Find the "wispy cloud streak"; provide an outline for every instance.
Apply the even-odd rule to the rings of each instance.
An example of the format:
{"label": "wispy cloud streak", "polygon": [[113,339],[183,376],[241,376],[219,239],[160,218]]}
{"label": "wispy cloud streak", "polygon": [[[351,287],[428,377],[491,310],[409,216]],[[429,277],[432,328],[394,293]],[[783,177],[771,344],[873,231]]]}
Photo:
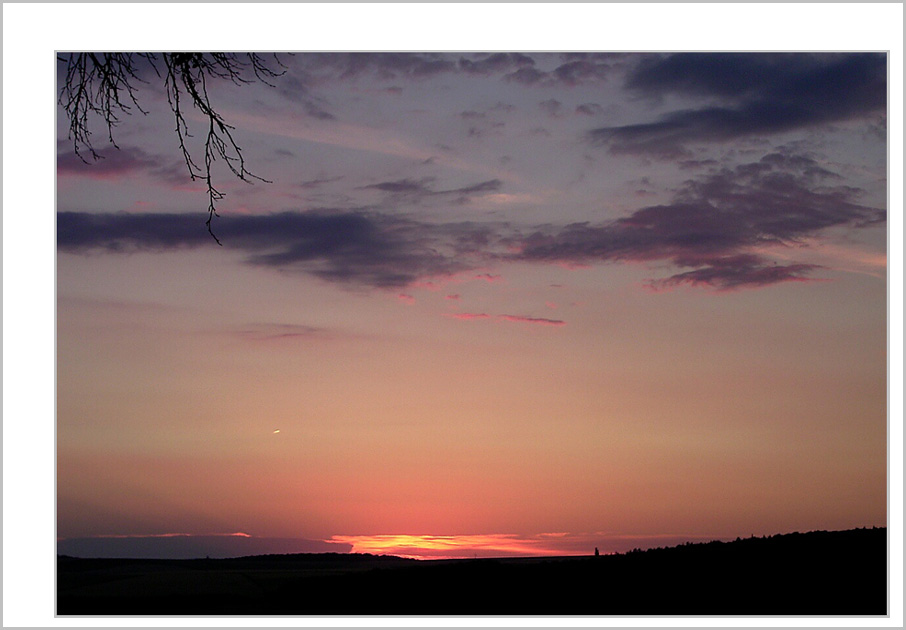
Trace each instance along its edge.
{"label": "wispy cloud streak", "polygon": [[498,191],[502,186],[502,181],[498,179],[493,179],[457,188],[436,190],[432,188],[433,177],[417,180],[406,179],[382,182],[365,186],[362,188],[376,190],[387,193],[395,197],[418,200],[428,197],[444,197],[453,196],[457,197],[459,202],[467,202],[471,196]]}
{"label": "wispy cloud streak", "polygon": [[317,327],[297,324],[275,323],[256,323],[246,325],[234,332],[240,337],[252,341],[283,341],[312,339],[325,337],[328,333],[325,329]]}
{"label": "wispy cloud streak", "polygon": [[566,322],[562,320],[555,319],[505,314],[498,316],[500,319],[511,322],[552,326],[563,326]]}
{"label": "wispy cloud streak", "polygon": [[490,315],[486,313],[474,313],[462,312],[460,313],[447,313],[446,316],[456,319],[465,320],[494,319],[501,321],[517,323],[552,326],[563,326],[567,322],[557,319],[543,318],[520,315],[501,314],[499,315]]}

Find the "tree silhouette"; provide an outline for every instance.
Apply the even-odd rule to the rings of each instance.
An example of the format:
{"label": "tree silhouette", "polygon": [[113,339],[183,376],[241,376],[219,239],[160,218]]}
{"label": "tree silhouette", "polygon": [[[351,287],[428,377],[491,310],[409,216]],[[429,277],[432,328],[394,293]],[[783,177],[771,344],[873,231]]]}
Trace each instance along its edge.
{"label": "tree silhouette", "polygon": [[[213,217],[218,216],[215,204],[225,196],[212,182],[212,164],[221,159],[236,177],[247,182],[254,180],[268,182],[247,169],[244,157],[232,134],[233,129],[216,110],[209,97],[207,84],[213,80],[227,80],[238,86],[258,81],[273,87],[270,81],[285,72],[285,67],[276,54],[265,56],[255,53],[70,53],[58,55],[58,61],[65,65],[65,74],[59,94],[59,102],[69,118],[69,139],[73,141],[75,153],[86,163],[85,152],[94,160],[104,158],[93,148],[89,126],[91,118],[99,117],[106,126],[109,142],[117,149],[113,131],[124,115],[131,115],[134,110],[147,114],[139,103],[138,94],[139,84],[148,84],[149,68],[162,80],[169,105],[175,119],[175,132],[191,180],[202,179],[206,184],[208,196],[208,217],[206,225],[211,236],[220,244],[211,226]],[[186,139],[192,137],[185,118],[186,100],[206,118],[207,127],[202,168],[187,148]]]}

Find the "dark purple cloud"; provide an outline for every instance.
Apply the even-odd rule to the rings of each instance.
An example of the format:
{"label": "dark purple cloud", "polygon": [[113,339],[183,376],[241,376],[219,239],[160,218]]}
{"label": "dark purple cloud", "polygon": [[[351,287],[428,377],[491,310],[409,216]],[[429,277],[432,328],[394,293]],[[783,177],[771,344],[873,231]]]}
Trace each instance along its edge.
{"label": "dark purple cloud", "polygon": [[[808,156],[772,153],[755,162],[718,170],[683,183],[670,203],[645,207],[607,224],[584,223],[541,226],[526,234],[506,224],[430,223],[362,210],[291,212],[268,215],[223,216],[218,223],[218,235],[227,247],[245,253],[247,263],[309,273],[328,281],[383,288],[407,286],[421,279],[477,269],[495,261],[580,264],[627,261],[669,263],[679,269],[673,275],[651,282],[654,287],[705,285],[721,290],[760,286],[809,278],[816,266],[794,262],[780,266],[756,252],[762,247],[795,245],[831,227],[859,228],[885,222],[886,211],[859,204],[860,190],[840,185],[838,176]],[[57,213],[58,249],[63,252],[158,250],[216,246],[206,232],[203,216],[180,214],[115,214]],[[376,183],[373,188],[393,194],[433,195],[468,194],[499,189],[498,179],[449,190],[433,190],[428,179]]]}
{"label": "dark purple cloud", "polygon": [[414,180],[406,179],[382,182],[375,184],[364,186],[363,189],[372,189],[395,194],[406,195],[429,195],[434,193],[429,186],[434,178],[424,178],[420,180]]}
{"label": "dark purple cloud", "polygon": [[545,80],[548,76],[546,73],[533,67],[523,67],[503,77],[508,81],[509,81],[526,85],[533,85],[538,84]]}
{"label": "dark purple cloud", "polygon": [[308,99],[300,101],[304,112],[310,117],[322,120],[332,120],[337,119],[335,115],[328,111],[315,99]]}
{"label": "dark purple cloud", "polygon": [[840,121],[874,116],[885,111],[887,90],[887,64],[885,54],[721,53],[680,53],[660,56],[647,56],[627,75],[626,88],[642,95],[656,98],[669,94],[701,97],[709,102],[707,106],[670,112],[654,121],[622,126],[597,128],[588,133],[592,141],[606,145],[614,152],[643,154],[668,159],[689,155],[688,144],[726,141],[749,136],[768,135]]}
{"label": "dark purple cloud", "polygon": [[[472,59],[464,57],[460,59],[458,65],[461,70],[471,73],[479,73],[484,75],[501,74],[505,80],[527,85],[570,86],[605,81],[622,56],[618,55],[587,53],[583,54],[567,53],[563,54],[547,53],[495,53],[474,55]],[[554,66],[550,70],[541,68]]]}
{"label": "dark purple cloud", "polygon": [[611,64],[588,59],[577,59],[565,63],[559,66],[551,73],[557,82],[570,86],[590,82],[598,82],[606,79],[612,68]]}
{"label": "dark purple cloud", "polygon": [[502,185],[502,181],[498,179],[491,179],[455,189],[440,191],[436,194],[469,194],[487,192],[493,192],[501,189]]}
{"label": "dark purple cloud", "polygon": [[[376,287],[401,287],[425,277],[450,274],[470,268],[467,258],[483,254],[478,250],[494,240],[493,228],[466,223],[434,225],[362,211],[332,212],[312,211],[262,215],[223,216],[218,221],[218,236],[226,248],[244,252],[248,263],[308,273],[329,281]],[[94,250],[121,252],[144,250],[158,251],[200,247],[217,247],[204,228],[204,216],[188,214],[101,214],[62,212],[57,214],[57,241],[59,251],[77,253]]]}
{"label": "dark purple cloud", "polygon": [[316,82],[315,78],[301,66],[297,60],[301,57],[292,57],[283,61],[287,64],[287,70],[275,85],[277,90],[285,97],[297,105],[306,115],[319,120],[335,120],[335,115],[328,111],[329,104],[314,93],[313,87]]}
{"label": "dark purple cloud", "polygon": [[654,282],[652,286],[707,285],[719,289],[731,289],[805,279],[814,266],[802,264],[780,266],[748,250],[767,245],[792,245],[825,229],[840,226],[861,227],[885,221],[885,211],[858,204],[858,189],[828,185],[837,177],[809,158],[774,153],[757,162],[723,170],[696,180],[687,181],[670,204],[644,207],[625,217],[604,225],[576,224],[536,231],[515,244],[521,249],[515,259],[580,264],[598,261],[668,261],[678,267],[692,269]]}
{"label": "dark purple cloud", "polygon": [[549,61],[552,56],[560,62],[551,70],[543,70],[534,65],[524,65],[504,75],[505,80],[531,86],[535,85],[569,87],[590,83],[598,83],[606,80],[617,64],[621,63],[622,55],[587,53],[567,53],[555,55],[548,53],[541,53],[531,55],[537,61]]}
{"label": "dark purple cloud", "polygon": [[503,185],[502,180],[496,179],[488,180],[457,188],[437,190],[431,187],[434,178],[424,178],[417,180],[406,179],[387,181],[362,187],[366,189],[373,189],[392,194],[399,197],[422,198],[434,196],[458,196],[463,202],[471,195],[498,191]]}
{"label": "dark purple cloud", "polygon": [[57,212],[57,246],[60,251],[77,253],[92,250],[104,250],[110,252],[121,252],[141,250],[164,250],[203,246],[216,246],[205,230],[199,231],[199,220],[203,226],[206,216],[193,214],[152,214],[148,213],[134,214],[105,214],[70,212]]}
{"label": "dark purple cloud", "polygon": [[518,53],[494,53],[490,54],[478,54],[469,58],[463,57],[458,60],[458,68],[470,74],[488,75],[493,73],[510,72],[517,68],[534,66],[535,62],[530,56]]}
{"label": "dark purple cloud", "polygon": [[576,113],[588,116],[595,116],[603,113],[604,109],[600,104],[594,103],[584,103],[576,106]]}
{"label": "dark purple cloud", "polygon": [[298,186],[303,189],[313,189],[318,188],[324,184],[335,182],[343,179],[343,176],[338,176],[334,177],[322,177],[304,181],[299,183]]}
{"label": "dark purple cloud", "polygon": [[[702,257],[691,259],[687,262],[692,266],[705,265],[693,270],[677,274],[665,279],[650,281],[650,287],[657,289],[683,285],[716,287],[723,290],[757,287],[791,281],[807,281],[809,272],[821,268],[817,265],[805,264],[779,265],[775,263],[769,265],[763,257],[749,254],[738,254],[729,256],[708,258]],[[682,265],[684,261],[680,259],[677,264]]]}
{"label": "dark purple cloud", "polygon": [[311,87],[322,81],[353,79],[367,76],[389,81],[404,79],[421,79],[451,73],[486,77],[499,76],[505,80],[530,85],[548,85],[571,86],[605,80],[622,56],[602,54],[574,54],[501,52],[464,54],[419,52],[357,52],[353,53],[308,53],[294,57],[289,74],[291,78],[285,88],[297,95],[308,94]]}
{"label": "dark purple cloud", "polygon": [[402,78],[423,78],[438,74],[458,71],[457,58],[449,54],[412,52],[408,53],[383,52],[379,53],[369,52],[337,53],[307,53],[297,57],[305,78],[302,83],[308,85],[314,80],[345,79],[355,78],[366,75],[376,76],[385,80],[394,80]]}

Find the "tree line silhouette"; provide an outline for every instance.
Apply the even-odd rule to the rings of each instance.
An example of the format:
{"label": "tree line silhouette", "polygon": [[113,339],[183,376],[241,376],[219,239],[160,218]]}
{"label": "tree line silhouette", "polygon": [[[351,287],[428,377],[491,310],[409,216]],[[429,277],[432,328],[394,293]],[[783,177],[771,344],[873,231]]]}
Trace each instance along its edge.
{"label": "tree line silhouette", "polygon": [[[874,528],[834,532],[796,533],[724,542],[695,543],[609,555],[576,557],[421,561],[363,554],[298,554],[217,560],[150,561],[58,558],[58,614],[303,615],[880,615],[887,614],[887,528]],[[219,593],[210,586],[228,577],[233,591]],[[143,583],[142,590],[130,591],[125,585]]]}

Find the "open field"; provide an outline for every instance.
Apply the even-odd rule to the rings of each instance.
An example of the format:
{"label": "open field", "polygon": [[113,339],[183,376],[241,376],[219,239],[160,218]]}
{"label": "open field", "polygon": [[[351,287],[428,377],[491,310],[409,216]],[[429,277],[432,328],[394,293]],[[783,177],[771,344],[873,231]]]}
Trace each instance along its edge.
{"label": "open field", "polygon": [[647,615],[884,615],[887,611],[887,529],[875,528],[837,532],[816,532],[687,545],[599,557],[560,557],[425,561],[361,554],[307,554],[212,560],[131,560],[58,558],[58,615]]}

